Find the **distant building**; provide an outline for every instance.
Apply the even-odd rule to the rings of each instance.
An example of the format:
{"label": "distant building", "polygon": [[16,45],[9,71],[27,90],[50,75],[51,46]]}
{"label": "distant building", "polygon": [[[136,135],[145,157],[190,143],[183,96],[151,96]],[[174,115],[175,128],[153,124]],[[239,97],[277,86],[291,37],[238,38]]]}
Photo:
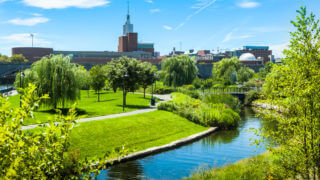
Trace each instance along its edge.
{"label": "distant building", "polygon": [[185,52],[183,51],[176,51],[176,49],[174,46],[172,52],[169,53],[170,58],[171,56],[175,56],[185,54]]}
{"label": "distant building", "polygon": [[210,50],[201,50],[197,52],[198,56],[205,56],[211,53]]}
{"label": "distant building", "polygon": [[256,59],[261,59],[264,64],[269,61],[272,61],[272,52],[273,51],[269,50],[269,46],[244,46],[242,50],[226,51],[225,53],[230,57],[235,57],[240,58],[241,55],[245,53],[250,53],[254,55]]}
{"label": "distant building", "polygon": [[254,55],[250,53],[244,53],[240,56],[239,61],[240,59],[241,63],[249,65],[258,65],[262,64],[262,59],[260,58],[256,58],[255,55]]}
{"label": "distant building", "polygon": [[138,33],[134,33],[133,28],[133,24],[131,24],[129,11],[129,7],[128,9],[127,20],[125,24],[123,26],[123,36],[120,36],[119,39],[118,52],[136,52],[134,51],[148,52],[152,54],[152,56],[155,56],[154,49],[154,44],[152,43],[138,43]]}

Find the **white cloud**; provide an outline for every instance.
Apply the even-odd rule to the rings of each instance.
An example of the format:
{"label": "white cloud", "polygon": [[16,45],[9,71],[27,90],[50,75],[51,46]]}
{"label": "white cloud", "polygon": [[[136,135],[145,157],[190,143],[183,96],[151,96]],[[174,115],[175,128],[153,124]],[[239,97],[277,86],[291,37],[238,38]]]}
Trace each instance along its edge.
{"label": "white cloud", "polygon": [[163,28],[170,31],[170,30],[174,29],[170,26],[164,25]]}
{"label": "white cloud", "polygon": [[242,8],[254,8],[260,6],[260,3],[254,1],[248,0],[243,0],[243,1],[238,3],[237,5]]}
{"label": "white cloud", "polygon": [[202,7],[198,8],[198,10],[188,16],[187,17],[187,18],[176,27],[175,30],[177,30],[181,28],[196,15],[200,13],[215,3],[218,0],[213,0],[209,1],[210,0],[206,1],[205,5],[204,3]]}
{"label": "white cloud", "polygon": [[149,3],[153,3],[153,0],[144,0]]}
{"label": "white cloud", "polygon": [[240,39],[247,39],[253,37],[253,36],[248,34],[246,35],[239,35],[235,36],[234,33],[235,30],[231,32],[226,35],[226,36],[222,42],[223,43],[227,42],[231,40]]}
{"label": "white cloud", "polygon": [[[12,45],[19,46],[31,46],[31,38],[30,34],[24,33],[20,34],[14,34],[6,36],[0,37],[0,39],[4,40],[5,43],[14,44]],[[52,44],[52,43],[46,40],[39,38],[37,38],[37,34],[34,34],[34,44],[37,46],[47,46]]]}
{"label": "white cloud", "polygon": [[50,19],[43,17],[32,17],[34,18],[30,18],[22,19],[18,18],[10,20],[7,22],[15,25],[28,26],[33,26],[41,23],[45,23],[49,21]]}
{"label": "white cloud", "polygon": [[108,4],[111,2],[107,0],[23,0],[23,3],[29,6],[37,7],[45,9],[60,9],[72,7],[81,8],[91,8]]}
{"label": "white cloud", "polygon": [[162,11],[159,9],[150,9],[151,14],[152,13],[156,13]]}
{"label": "white cloud", "polygon": [[286,42],[286,43],[274,45],[271,45],[270,48],[273,52],[273,55],[278,58],[279,57],[283,58],[284,57],[283,52],[284,49],[288,49],[289,42]]}
{"label": "white cloud", "polygon": [[202,7],[211,1],[209,0],[195,0],[198,2],[194,4],[191,6],[191,8],[198,9]]}
{"label": "white cloud", "polygon": [[42,16],[42,14],[36,13],[32,13],[31,15],[35,16],[39,16],[37,17]]}

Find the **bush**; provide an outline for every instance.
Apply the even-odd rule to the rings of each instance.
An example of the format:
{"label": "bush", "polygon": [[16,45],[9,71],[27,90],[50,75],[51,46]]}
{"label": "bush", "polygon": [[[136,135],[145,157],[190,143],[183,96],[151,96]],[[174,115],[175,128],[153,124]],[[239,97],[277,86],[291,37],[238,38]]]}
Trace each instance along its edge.
{"label": "bush", "polygon": [[178,91],[179,92],[183,94],[184,94],[196,99],[200,99],[202,95],[202,93],[198,90],[191,90],[183,88],[179,88]]}
{"label": "bush", "polygon": [[220,103],[225,104],[233,110],[238,113],[240,113],[241,109],[241,104],[238,98],[231,96],[233,95],[227,94],[208,94],[204,96],[203,96],[202,100],[206,103],[218,104]]}
{"label": "bush", "polygon": [[218,104],[208,103],[208,104],[198,99],[194,99],[187,95],[179,93],[173,93],[172,95],[173,101],[163,102],[158,106],[158,110],[163,110],[172,112],[186,118],[191,121],[205,126],[218,127],[224,129],[234,128],[238,126],[240,120],[240,116],[226,105],[222,103]]}
{"label": "bush", "polygon": [[256,91],[253,90],[249,91],[249,92],[246,97],[245,102],[246,105],[251,105],[253,101],[254,101],[260,98],[261,94],[259,91]]}

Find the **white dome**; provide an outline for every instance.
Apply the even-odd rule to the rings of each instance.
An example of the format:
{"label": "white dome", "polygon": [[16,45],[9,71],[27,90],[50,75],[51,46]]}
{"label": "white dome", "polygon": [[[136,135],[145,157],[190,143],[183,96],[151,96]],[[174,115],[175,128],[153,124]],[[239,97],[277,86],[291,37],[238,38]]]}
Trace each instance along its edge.
{"label": "white dome", "polygon": [[249,53],[245,53],[241,55],[239,59],[241,60],[239,61],[256,61],[257,60],[255,56],[253,54]]}

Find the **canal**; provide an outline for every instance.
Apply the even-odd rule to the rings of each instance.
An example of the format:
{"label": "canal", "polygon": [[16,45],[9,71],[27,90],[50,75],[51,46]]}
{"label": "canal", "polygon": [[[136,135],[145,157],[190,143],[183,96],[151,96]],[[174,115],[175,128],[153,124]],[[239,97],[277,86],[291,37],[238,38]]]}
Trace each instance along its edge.
{"label": "canal", "polygon": [[259,138],[252,133],[247,131],[251,128],[261,128],[262,124],[260,119],[256,117],[251,108],[244,108],[241,114],[242,118],[240,125],[236,130],[228,131],[219,131],[197,141],[176,149],[155,155],[113,166],[101,172],[97,179],[180,179],[184,177],[189,177],[191,173],[200,168],[205,168],[220,167],[247,158],[260,154],[266,151],[265,148],[258,148],[249,144],[251,143],[250,138],[256,139]]}

